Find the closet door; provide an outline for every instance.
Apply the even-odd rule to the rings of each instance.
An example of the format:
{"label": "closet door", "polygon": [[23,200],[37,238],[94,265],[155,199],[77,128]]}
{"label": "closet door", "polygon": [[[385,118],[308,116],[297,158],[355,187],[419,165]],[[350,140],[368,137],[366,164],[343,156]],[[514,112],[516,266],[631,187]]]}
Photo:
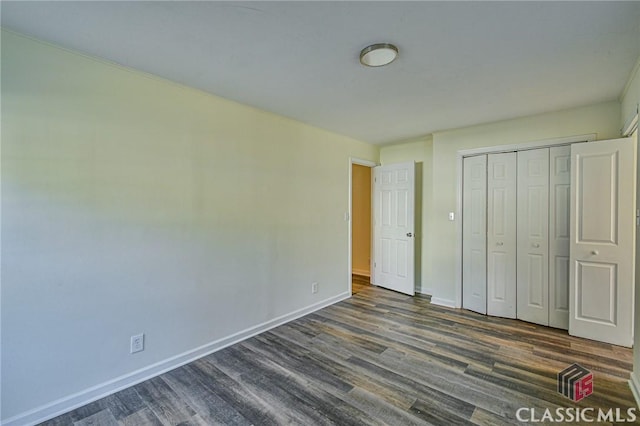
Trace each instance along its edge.
{"label": "closet door", "polygon": [[569,292],[570,216],[571,146],[550,147],[550,159],[549,230],[549,326],[568,330],[569,322]]}
{"label": "closet door", "polygon": [[488,154],[487,188],[487,315],[516,318],[516,176],[516,153]]}
{"label": "closet door", "polygon": [[463,308],[471,310],[479,313],[486,314],[487,304],[487,295],[486,266],[487,261],[486,244],[486,215],[487,205],[486,201],[487,187],[487,155],[482,155],[464,158],[463,163],[463,273],[462,277],[463,287]]}
{"label": "closet door", "polygon": [[518,152],[518,186],[517,227],[517,317],[523,320],[544,325],[549,325],[549,282],[548,278],[549,250],[549,229],[548,225],[549,215],[549,148],[538,149]]}
{"label": "closet door", "polygon": [[629,347],[633,344],[635,215],[636,150],[635,141],[631,138],[620,139],[576,144],[572,145],[571,215],[570,294],[570,324],[569,331],[572,335]]}

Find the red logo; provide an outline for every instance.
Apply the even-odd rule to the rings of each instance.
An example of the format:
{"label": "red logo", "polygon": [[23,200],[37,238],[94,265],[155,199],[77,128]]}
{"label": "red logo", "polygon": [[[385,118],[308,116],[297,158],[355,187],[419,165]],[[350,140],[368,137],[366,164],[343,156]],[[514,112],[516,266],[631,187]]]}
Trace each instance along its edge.
{"label": "red logo", "polygon": [[593,393],[593,374],[588,370],[576,363],[575,363],[558,373],[558,392],[569,398],[575,402],[579,401]]}

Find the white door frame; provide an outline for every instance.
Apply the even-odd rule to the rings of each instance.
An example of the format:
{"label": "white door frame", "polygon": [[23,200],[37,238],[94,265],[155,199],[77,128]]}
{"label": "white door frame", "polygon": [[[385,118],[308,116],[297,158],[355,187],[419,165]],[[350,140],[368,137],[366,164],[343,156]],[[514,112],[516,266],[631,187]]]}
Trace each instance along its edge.
{"label": "white door frame", "polygon": [[526,142],[515,144],[503,145],[462,150],[457,151],[456,182],[456,216],[458,219],[456,222],[456,257],[455,280],[455,308],[461,308],[462,306],[462,223],[462,198],[463,158],[467,156],[507,152],[565,145],[580,142],[590,142],[596,140],[597,134],[593,133],[566,137]]}
{"label": "white door frame", "polygon": [[[349,294],[352,294],[352,197],[353,193],[352,168],[354,164],[372,168],[381,165],[378,163],[354,157],[349,157],[348,172],[348,210],[347,214],[348,228],[348,276],[347,281]],[[370,256],[370,271],[373,272],[373,256]],[[373,238],[371,241],[370,253],[373,253]],[[373,208],[371,208],[371,215],[373,215]],[[369,189],[373,192],[373,186]]]}

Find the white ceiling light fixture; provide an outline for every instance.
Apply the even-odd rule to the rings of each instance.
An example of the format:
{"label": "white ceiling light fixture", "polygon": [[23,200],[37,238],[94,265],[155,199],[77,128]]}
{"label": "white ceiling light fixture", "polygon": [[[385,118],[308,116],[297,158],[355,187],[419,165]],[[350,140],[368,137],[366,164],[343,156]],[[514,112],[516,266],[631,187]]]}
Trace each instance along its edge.
{"label": "white ceiling light fixture", "polygon": [[398,54],[398,48],[392,44],[388,43],[378,43],[365,47],[360,54],[360,61],[363,65],[371,67],[377,67],[389,64],[397,58]]}

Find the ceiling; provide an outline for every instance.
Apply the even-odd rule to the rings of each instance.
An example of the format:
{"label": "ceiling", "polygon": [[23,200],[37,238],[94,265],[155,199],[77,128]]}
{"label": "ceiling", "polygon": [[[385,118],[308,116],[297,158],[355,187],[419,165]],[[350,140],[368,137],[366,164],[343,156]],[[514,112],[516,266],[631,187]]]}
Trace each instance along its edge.
{"label": "ceiling", "polygon": [[[228,98],[371,143],[380,144],[421,136],[432,132],[618,99],[640,53],[640,2],[370,2],[358,1],[326,2],[187,2],[0,2],[3,27]],[[399,60],[385,67],[366,68],[359,64],[359,51],[371,43],[390,42],[399,47]]]}

